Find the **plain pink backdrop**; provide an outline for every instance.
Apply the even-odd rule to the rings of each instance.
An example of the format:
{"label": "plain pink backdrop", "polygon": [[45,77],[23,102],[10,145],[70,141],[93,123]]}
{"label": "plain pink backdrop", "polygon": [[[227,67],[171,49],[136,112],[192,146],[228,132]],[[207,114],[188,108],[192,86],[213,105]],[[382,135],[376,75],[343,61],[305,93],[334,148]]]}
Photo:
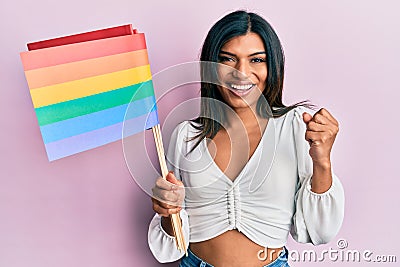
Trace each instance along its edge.
{"label": "plain pink backdrop", "polygon": [[[357,0],[319,1],[315,0],[295,1],[207,1],[189,3],[185,1],[156,1],[98,0],[83,1],[7,0],[0,3],[1,60],[0,65],[0,152],[0,266],[15,267],[47,267],[94,266],[99,267],[162,266],[153,259],[147,244],[147,226],[153,214],[149,197],[135,184],[125,164],[121,142],[117,142],[51,163],[47,159],[18,53],[25,50],[27,42],[123,24],[130,23],[146,34],[152,70],[155,73],[175,64],[197,59],[203,39],[213,23],[228,12],[241,8],[259,13],[273,25],[283,44],[286,56],[285,99],[286,103],[307,99],[330,110],[340,122],[340,132],[333,150],[333,162],[335,171],[341,179],[346,191],[346,214],[342,229],[334,241],[317,249],[337,248],[336,239],[346,238],[350,249],[370,250],[377,254],[396,254],[399,262],[399,178],[399,119],[397,115],[399,98],[400,22],[398,18],[399,1],[367,1]],[[296,244],[290,237],[287,248],[301,250],[314,248],[310,245]],[[352,266],[361,264],[336,262],[335,266]],[[316,263],[291,263],[295,266],[319,265]]]}

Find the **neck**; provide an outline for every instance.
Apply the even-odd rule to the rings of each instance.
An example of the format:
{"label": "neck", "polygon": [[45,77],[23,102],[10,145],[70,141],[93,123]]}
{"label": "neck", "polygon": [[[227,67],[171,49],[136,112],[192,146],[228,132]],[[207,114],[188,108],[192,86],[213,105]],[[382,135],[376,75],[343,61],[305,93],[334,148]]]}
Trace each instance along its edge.
{"label": "neck", "polygon": [[227,121],[228,127],[233,128],[240,127],[251,128],[257,126],[261,128],[263,128],[263,124],[267,121],[265,118],[261,118],[257,113],[255,107],[244,107],[242,108],[236,108],[235,107],[234,112],[228,112],[227,117]]}

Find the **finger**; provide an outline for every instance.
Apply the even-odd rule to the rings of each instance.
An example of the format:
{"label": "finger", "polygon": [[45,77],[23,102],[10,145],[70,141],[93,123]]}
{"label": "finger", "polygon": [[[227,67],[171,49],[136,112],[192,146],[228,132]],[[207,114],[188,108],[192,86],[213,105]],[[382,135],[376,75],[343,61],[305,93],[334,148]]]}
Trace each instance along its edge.
{"label": "finger", "polygon": [[170,182],[165,179],[161,177],[158,177],[156,181],[156,187],[158,187],[165,190],[178,190],[180,186]]}
{"label": "finger", "polygon": [[183,186],[183,183],[175,177],[175,176],[171,170],[167,175],[166,178],[166,180],[174,184],[181,186]]}
{"label": "finger", "polygon": [[153,196],[157,198],[157,199],[161,199],[162,201],[171,202],[176,202],[179,198],[178,194],[174,191],[171,191],[162,189],[155,187],[151,190],[153,191]]}
{"label": "finger", "polygon": [[329,131],[320,132],[306,131],[305,138],[308,142],[310,142],[314,144],[323,144],[329,142],[335,138]]}
{"label": "finger", "polygon": [[157,204],[154,204],[153,206],[153,210],[160,215],[166,217],[170,216],[172,214],[178,213],[183,208],[177,207],[179,208],[175,208],[167,209]]}
{"label": "finger", "polygon": [[327,109],[323,108],[321,108],[321,110],[320,110],[322,115],[323,115],[331,121],[336,125],[338,125],[338,122],[334,117]]}
{"label": "finger", "polygon": [[307,127],[306,127],[308,131],[319,132],[323,132],[327,130],[327,126],[325,125],[320,124],[313,121],[310,121],[307,125]]}
{"label": "finger", "polygon": [[170,191],[164,190],[157,188],[153,188],[153,197],[160,201],[171,205],[175,205],[179,206],[183,202],[184,196],[184,194],[180,194],[174,191]]}
{"label": "finger", "polygon": [[168,204],[168,203],[153,197],[153,204],[156,204],[161,207],[165,209],[173,209],[183,206],[181,205]]}
{"label": "finger", "polygon": [[[184,195],[185,193],[185,187],[183,186],[173,184],[160,177],[161,178],[157,179],[156,184],[152,189],[153,191],[153,189],[171,191],[169,192],[174,192],[179,195]],[[154,194],[154,191],[153,192]]]}
{"label": "finger", "polygon": [[319,144],[317,143],[321,142],[321,132],[306,131],[305,136],[306,141],[308,141],[311,146],[312,142],[314,144]]}
{"label": "finger", "polygon": [[330,124],[329,118],[328,120],[324,115],[321,115],[323,114],[316,112],[318,113],[315,113],[312,119],[312,121],[313,121],[319,124],[326,125]]}
{"label": "finger", "polygon": [[328,116],[328,111],[325,109],[321,109],[317,115],[317,112],[314,116],[313,121],[317,121],[316,122],[325,126],[324,131],[328,133],[330,135],[336,135],[338,132],[339,131],[339,127],[336,120],[332,117],[335,121],[335,122],[332,121],[327,117],[332,115],[329,114]]}
{"label": "finger", "polygon": [[321,108],[318,112],[322,115],[332,123],[337,126],[339,125],[338,121],[334,118],[328,110],[324,108]]}
{"label": "finger", "polygon": [[159,211],[164,212],[166,214],[169,212],[166,210],[171,210],[182,209],[182,207],[180,206],[173,205],[169,205],[165,203],[159,201],[153,198],[153,208],[155,207],[159,207]]}
{"label": "finger", "polygon": [[303,121],[307,124],[311,121],[313,117],[312,116],[312,115],[306,112],[305,112],[301,115],[303,115]]}

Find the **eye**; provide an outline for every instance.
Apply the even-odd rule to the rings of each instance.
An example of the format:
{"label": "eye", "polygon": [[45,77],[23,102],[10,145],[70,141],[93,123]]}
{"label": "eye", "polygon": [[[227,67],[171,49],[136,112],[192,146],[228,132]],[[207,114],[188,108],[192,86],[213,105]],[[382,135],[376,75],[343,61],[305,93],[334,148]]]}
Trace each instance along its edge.
{"label": "eye", "polygon": [[252,57],[251,62],[255,63],[259,63],[266,62],[266,59],[259,57],[255,58],[253,58]]}
{"label": "eye", "polygon": [[219,56],[218,58],[219,62],[232,62],[235,60],[231,57],[223,56]]}

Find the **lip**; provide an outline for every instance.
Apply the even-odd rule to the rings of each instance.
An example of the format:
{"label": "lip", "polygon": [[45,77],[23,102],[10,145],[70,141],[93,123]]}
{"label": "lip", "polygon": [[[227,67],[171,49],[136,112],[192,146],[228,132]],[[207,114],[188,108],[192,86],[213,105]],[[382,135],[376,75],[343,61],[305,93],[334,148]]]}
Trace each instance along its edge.
{"label": "lip", "polygon": [[248,82],[246,83],[234,82],[236,83],[227,83],[226,86],[234,95],[241,97],[243,97],[249,94],[255,86],[255,84],[249,83]]}

